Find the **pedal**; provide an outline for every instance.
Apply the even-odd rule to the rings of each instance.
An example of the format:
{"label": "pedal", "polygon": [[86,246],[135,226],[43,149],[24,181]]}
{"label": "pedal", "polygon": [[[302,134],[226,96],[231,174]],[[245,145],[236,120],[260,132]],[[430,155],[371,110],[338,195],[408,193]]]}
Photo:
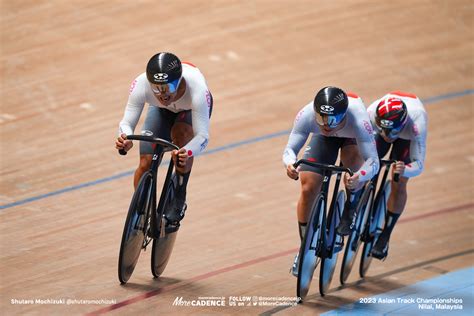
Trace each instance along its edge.
{"label": "pedal", "polygon": [[351,249],[352,251],[356,251],[357,249],[358,244],[359,246],[359,234],[356,234],[354,239],[353,240],[351,244]]}
{"label": "pedal", "polygon": [[342,237],[341,239],[338,243],[338,241],[335,242],[334,247],[334,248],[333,252],[336,253],[342,251],[342,250],[344,246],[344,240]]}

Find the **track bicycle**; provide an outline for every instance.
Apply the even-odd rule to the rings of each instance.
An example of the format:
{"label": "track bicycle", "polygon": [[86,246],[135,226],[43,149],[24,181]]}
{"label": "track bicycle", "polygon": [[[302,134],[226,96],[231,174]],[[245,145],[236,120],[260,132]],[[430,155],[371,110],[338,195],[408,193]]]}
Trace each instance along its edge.
{"label": "track bicycle", "polygon": [[[377,241],[384,227],[387,210],[387,202],[391,192],[391,187],[390,180],[387,180],[389,170],[392,164],[396,163],[396,160],[380,160],[380,171],[372,180],[376,189],[382,168],[384,169],[379,188],[376,195],[375,194],[374,206],[371,210],[368,221],[361,239],[364,243],[363,249],[361,255],[361,259],[359,269],[359,274],[362,278],[366,275],[372,260],[371,250]],[[398,182],[399,178],[399,174],[395,173],[392,181]]]}
{"label": "track bicycle", "polygon": [[[356,216],[355,225],[348,237],[341,266],[340,277],[340,284],[344,286],[352,270],[360,245],[368,238],[367,233],[370,229],[366,228],[375,220],[384,220],[385,217],[381,218],[372,217],[375,204],[376,206],[379,200],[374,199],[377,186],[378,178],[380,174],[380,169],[378,174],[366,183],[360,198],[357,204],[355,215]],[[396,161],[384,161],[383,159],[382,164],[389,165]],[[384,174],[383,181],[385,181],[388,170]],[[365,264],[370,264],[370,258]],[[373,247],[370,244],[370,250]],[[367,254],[370,255],[370,251]]]}
{"label": "track bicycle", "polygon": [[[152,242],[151,270],[154,277],[159,277],[165,269],[170,257],[176,237],[179,225],[169,225],[165,216],[173,204],[174,196],[178,183],[178,177],[175,171],[175,167],[172,159],[170,159],[159,201],[157,206],[157,182],[158,168],[165,152],[169,152],[173,150],[179,150],[178,146],[166,140],[144,135],[128,135],[126,139],[144,141],[154,144],[154,149],[150,169],[143,174],[133,195],[125,222],[121,242],[118,265],[118,277],[121,284],[125,284],[133,273],[142,249],[146,250],[147,246]],[[126,155],[125,150],[119,150],[119,154]]]}
{"label": "track bicycle", "polygon": [[[297,296],[302,300],[306,297],[312,280],[315,269],[321,260],[320,276],[319,279],[319,292],[324,296],[330,285],[336,264],[338,253],[342,250],[343,244],[343,238],[336,233],[336,228],[339,224],[344,206],[346,197],[345,190],[339,190],[342,172],[348,172],[352,177],[353,173],[350,169],[343,167],[312,162],[305,159],[301,159],[294,164],[295,170],[299,165],[304,164],[322,170],[323,181],[321,190],[313,204],[307,226],[306,232],[303,238],[299,253],[297,285]],[[329,185],[330,179],[333,174],[337,174],[331,202],[329,209],[327,205],[329,196]]]}

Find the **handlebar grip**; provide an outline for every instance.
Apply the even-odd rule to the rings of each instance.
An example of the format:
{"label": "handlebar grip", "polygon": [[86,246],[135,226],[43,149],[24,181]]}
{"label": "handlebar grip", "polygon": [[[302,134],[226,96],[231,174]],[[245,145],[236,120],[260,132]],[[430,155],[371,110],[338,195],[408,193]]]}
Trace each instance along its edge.
{"label": "handlebar grip", "polygon": [[394,182],[399,182],[399,178],[400,174],[398,173],[394,173],[394,179],[393,177]]}
{"label": "handlebar grip", "polygon": [[127,155],[127,152],[123,149],[119,149],[118,151],[120,155]]}

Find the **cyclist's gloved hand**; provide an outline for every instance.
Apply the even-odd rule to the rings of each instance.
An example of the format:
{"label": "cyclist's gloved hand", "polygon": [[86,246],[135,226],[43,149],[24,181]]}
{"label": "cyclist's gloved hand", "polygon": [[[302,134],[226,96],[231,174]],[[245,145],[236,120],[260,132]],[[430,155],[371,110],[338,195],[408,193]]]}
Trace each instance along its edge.
{"label": "cyclist's gloved hand", "polygon": [[346,188],[350,190],[351,191],[358,191],[361,187],[364,184],[359,181],[359,174],[357,173],[355,173],[352,177],[348,174],[346,173],[344,177],[344,181]]}
{"label": "cyclist's gloved hand", "polygon": [[179,167],[183,167],[186,166],[188,158],[189,158],[187,151],[185,148],[181,148],[181,149],[172,151],[172,158],[175,165]]}
{"label": "cyclist's gloved hand", "polygon": [[293,164],[288,164],[287,167],[287,175],[292,179],[297,180],[299,175],[299,174],[298,170],[294,168]]}
{"label": "cyclist's gloved hand", "polygon": [[404,172],[405,168],[405,163],[402,161],[397,161],[394,167],[394,173],[397,173],[402,176]]}
{"label": "cyclist's gloved hand", "polygon": [[127,140],[127,138],[126,134],[123,133],[119,136],[118,136],[115,142],[115,145],[116,149],[120,150],[121,149],[125,150],[126,152],[130,150],[133,146],[133,142],[131,140]]}

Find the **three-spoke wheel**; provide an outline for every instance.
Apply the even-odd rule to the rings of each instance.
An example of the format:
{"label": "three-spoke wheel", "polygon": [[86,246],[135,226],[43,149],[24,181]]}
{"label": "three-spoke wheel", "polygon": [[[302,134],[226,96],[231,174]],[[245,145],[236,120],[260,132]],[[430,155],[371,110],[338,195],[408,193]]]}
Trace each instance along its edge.
{"label": "three-spoke wheel", "polygon": [[123,284],[127,282],[132,274],[137,263],[141,250],[149,241],[147,236],[147,232],[149,227],[149,215],[152,210],[152,201],[153,195],[151,181],[152,183],[152,178],[151,173],[147,172],[142,177],[133,196],[125,223],[123,231],[119,255],[118,272],[118,276],[121,283]]}
{"label": "three-spoke wheel", "polygon": [[[343,209],[345,204],[346,196],[345,192],[342,190],[338,193],[335,206],[331,215],[328,220],[327,229],[326,227],[328,244],[334,247],[331,257],[326,257],[321,259],[321,266],[320,270],[319,287],[320,293],[323,297],[327,292],[332,280],[337,261],[338,254],[342,249],[343,239],[340,235],[336,233],[336,227],[339,225],[340,219],[342,216]],[[331,252],[329,248],[328,253]]]}

